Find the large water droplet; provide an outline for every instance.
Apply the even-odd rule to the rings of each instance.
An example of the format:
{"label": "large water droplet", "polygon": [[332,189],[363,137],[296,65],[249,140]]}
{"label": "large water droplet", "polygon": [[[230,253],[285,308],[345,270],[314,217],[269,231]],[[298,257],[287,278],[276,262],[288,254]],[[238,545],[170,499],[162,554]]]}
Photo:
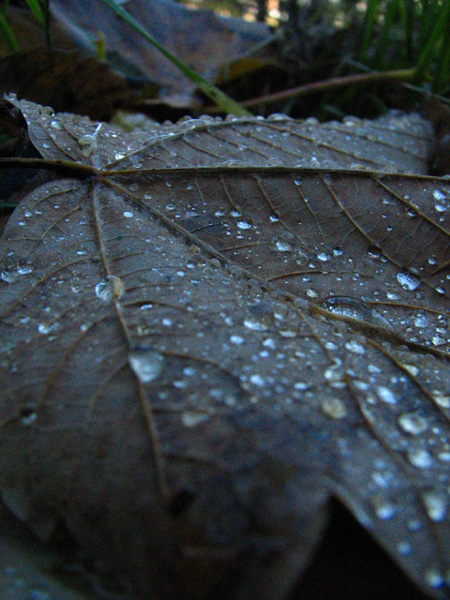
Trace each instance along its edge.
{"label": "large water droplet", "polygon": [[98,298],[102,301],[106,303],[110,302],[112,299],[112,291],[110,285],[108,281],[100,281],[95,287],[95,293]]}
{"label": "large water droplet", "polygon": [[292,248],[287,242],[283,241],[276,241],[275,245],[277,250],[280,252],[289,252],[293,249]]}
{"label": "large water droplet", "polygon": [[419,414],[415,413],[402,413],[398,418],[398,422],[400,426],[404,431],[413,435],[418,435],[426,431],[428,424],[425,418]]}
{"label": "large water droplet", "polygon": [[423,500],[428,514],[431,519],[436,522],[444,521],[447,513],[448,502],[446,497],[444,493],[440,493],[436,491],[431,491],[423,493]]}
{"label": "large water droplet", "polygon": [[163,355],[149,347],[142,346],[129,352],[128,359],[130,366],[140,381],[145,384],[155,380],[161,373],[164,367],[165,360]]}
{"label": "large water droplet", "polygon": [[422,448],[410,448],[407,452],[407,456],[410,463],[414,466],[418,468],[423,469],[429,468],[432,464],[432,457],[426,449]]}
{"label": "large water droplet", "polygon": [[397,274],[397,279],[400,284],[404,289],[409,291],[413,291],[418,288],[421,282],[420,279],[414,276],[406,270],[403,270]]}
{"label": "large water droplet", "polygon": [[367,303],[361,300],[354,298],[342,296],[332,296],[323,301],[321,304],[325,309],[333,313],[376,325],[385,329],[393,330],[391,324],[378,312]]}
{"label": "large water droplet", "polygon": [[430,393],[434,401],[440,406],[444,408],[450,408],[450,395],[444,393],[439,390],[434,390]]}
{"label": "large water droplet", "polygon": [[433,191],[433,196],[437,201],[441,201],[446,199],[446,195],[439,189],[437,189]]}
{"label": "large water droplet", "polygon": [[238,221],[237,223],[237,227],[242,230],[244,230],[251,229],[252,225],[246,221]]}

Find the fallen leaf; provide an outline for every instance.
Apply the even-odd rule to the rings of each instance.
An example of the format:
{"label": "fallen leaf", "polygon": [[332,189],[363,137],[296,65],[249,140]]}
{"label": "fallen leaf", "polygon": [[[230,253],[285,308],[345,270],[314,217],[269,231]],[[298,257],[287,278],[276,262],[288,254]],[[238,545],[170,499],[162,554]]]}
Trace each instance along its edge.
{"label": "fallen leaf", "polygon": [[122,76],[113,72],[106,63],[91,57],[80,57],[74,52],[50,52],[40,48],[16,52],[0,59],[0,90],[2,94],[14,92],[20,96],[41,104],[50,105],[60,112],[68,111],[89,116],[94,119],[110,120],[118,109],[130,103],[135,95]]}
{"label": "fallen leaf", "polygon": [[449,181],[424,175],[432,143],[430,126],[418,117],[392,117],[371,123],[349,120],[343,124],[298,123],[288,119],[189,120],[130,134],[72,115],[56,115],[31,103],[12,101],[26,118],[30,138],[45,159],[64,160],[68,176],[39,187],[22,200],[8,222],[1,245],[1,322],[0,489],[4,503],[45,540],[61,522],[98,562],[129,577],[139,597],[202,599],[283,599],[303,571],[325,528],[330,496],[339,499],[413,581],[434,598],[448,598],[449,546],[449,327]]}

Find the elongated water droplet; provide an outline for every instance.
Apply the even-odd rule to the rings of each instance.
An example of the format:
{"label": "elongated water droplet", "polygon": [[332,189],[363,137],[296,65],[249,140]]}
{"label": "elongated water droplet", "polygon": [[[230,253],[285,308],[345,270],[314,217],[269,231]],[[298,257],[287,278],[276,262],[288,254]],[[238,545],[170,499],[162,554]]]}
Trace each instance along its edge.
{"label": "elongated water droplet", "polygon": [[321,303],[322,307],[331,312],[340,315],[369,323],[393,331],[391,324],[377,311],[369,304],[361,300],[354,298],[342,296],[334,296],[328,298]]}

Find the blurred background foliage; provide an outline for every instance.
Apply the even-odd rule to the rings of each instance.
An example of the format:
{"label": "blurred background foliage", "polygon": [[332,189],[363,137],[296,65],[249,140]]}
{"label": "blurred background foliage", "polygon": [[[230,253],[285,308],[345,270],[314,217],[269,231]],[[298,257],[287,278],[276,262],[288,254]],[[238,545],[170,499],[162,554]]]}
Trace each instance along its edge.
{"label": "blurred background foliage", "polygon": [[[357,2],[349,0],[178,0],[198,15],[194,27],[185,29],[185,42],[180,44],[180,31],[173,31],[167,22],[151,23],[152,36],[170,47],[171,37],[176,40],[174,53],[190,43],[196,50],[178,57],[255,114],[266,115],[277,111],[299,118],[313,116],[320,119],[339,118],[349,114],[371,118],[392,108],[414,110],[432,93],[446,102],[450,96],[450,2],[446,0],[364,0]],[[103,31],[101,24],[92,43],[92,54],[99,60],[107,60],[114,71],[119,71],[140,93],[134,96],[134,108],[158,119],[177,118],[183,114],[220,113],[198,86],[194,93],[186,88],[175,92],[158,72],[159,67],[144,68],[123,55],[116,44],[111,52],[112,33]],[[40,45],[55,49],[53,26],[60,18],[61,0],[2,0],[0,6],[0,32],[3,39],[3,56],[23,49],[18,22],[13,9],[30,15],[41,35]],[[248,28],[246,35],[258,34],[251,43],[233,47],[234,41],[224,45],[223,23],[239,21]],[[122,0],[119,4],[134,15],[135,20],[143,18],[148,31],[148,18],[142,10],[145,0]],[[214,65],[207,62],[220,43],[224,46]],[[204,17],[206,10],[214,10],[216,21]],[[64,21],[77,19],[76,11],[68,12]],[[168,6],[174,3],[170,0],[147,0]],[[213,36],[202,48],[201,35],[206,40],[208,32]],[[235,39],[237,30],[234,24],[231,30]],[[65,1],[68,6],[84,3]],[[143,54],[136,46],[135,57]],[[86,27],[86,23],[75,23],[80,28]]]}

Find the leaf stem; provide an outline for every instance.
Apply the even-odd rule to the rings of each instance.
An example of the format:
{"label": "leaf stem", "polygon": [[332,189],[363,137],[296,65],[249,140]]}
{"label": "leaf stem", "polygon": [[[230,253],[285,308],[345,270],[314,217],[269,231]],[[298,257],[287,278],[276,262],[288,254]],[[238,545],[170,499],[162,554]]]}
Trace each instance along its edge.
{"label": "leaf stem", "polygon": [[37,158],[29,158],[10,157],[6,158],[0,158],[0,169],[41,169],[54,171],[62,175],[74,178],[84,179],[90,177],[99,175],[100,172],[95,168],[89,165],[72,161]]}
{"label": "leaf stem", "polygon": [[242,106],[249,107],[253,107],[262,104],[269,104],[274,102],[283,101],[291,98],[319,92],[327,91],[336,88],[353,85],[392,80],[409,80],[414,78],[416,70],[413,68],[388,71],[343,76],[322,81],[311,83],[274,93],[247,100],[242,102]]}

